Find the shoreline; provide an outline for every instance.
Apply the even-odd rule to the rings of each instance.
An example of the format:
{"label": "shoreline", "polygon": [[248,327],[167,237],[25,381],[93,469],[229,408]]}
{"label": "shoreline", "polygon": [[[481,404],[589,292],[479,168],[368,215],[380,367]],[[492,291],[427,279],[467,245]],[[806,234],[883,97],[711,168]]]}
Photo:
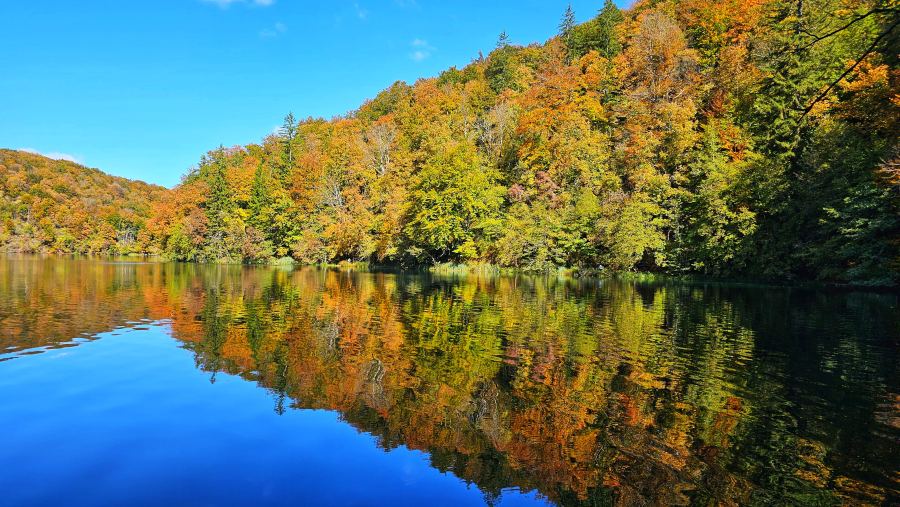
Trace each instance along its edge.
{"label": "shoreline", "polygon": [[745,276],[730,277],[698,274],[680,274],[646,271],[622,271],[602,270],[573,267],[559,267],[555,269],[535,270],[484,263],[459,264],[451,263],[405,265],[400,263],[374,263],[366,261],[345,261],[322,263],[303,263],[290,258],[273,259],[267,262],[237,262],[226,259],[215,261],[177,260],[154,254],[126,254],[118,255],[106,254],[32,253],[0,251],[0,257],[67,258],[85,260],[119,260],[125,263],[175,263],[214,266],[235,266],[267,268],[297,268],[310,267],[362,273],[427,274],[455,277],[476,276],[501,276],[505,277],[522,276],[579,280],[596,280],[613,279],[647,283],[659,283],[672,282],[701,285],[725,285],[735,287],[781,288],[788,289],[858,291],[900,294],[900,285],[847,283],[797,279],[779,281],[772,278]]}

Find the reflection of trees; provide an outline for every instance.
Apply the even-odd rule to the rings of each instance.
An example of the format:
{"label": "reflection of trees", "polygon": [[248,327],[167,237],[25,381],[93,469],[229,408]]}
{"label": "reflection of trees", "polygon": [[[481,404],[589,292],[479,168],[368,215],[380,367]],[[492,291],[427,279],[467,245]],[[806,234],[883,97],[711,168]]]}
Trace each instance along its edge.
{"label": "reflection of trees", "polygon": [[[429,451],[433,465],[477,484],[493,502],[507,486],[535,489],[560,504],[705,503],[712,502],[767,503],[785,499],[796,502],[882,502],[898,498],[890,473],[898,467],[892,450],[898,442],[896,329],[900,329],[893,296],[684,285],[560,280],[523,277],[450,279],[437,277],[182,265],[145,265],[122,269],[65,266],[66,280],[36,264],[14,276],[0,271],[0,287],[13,298],[2,307],[8,320],[12,307],[26,316],[13,332],[26,333],[47,318],[45,309],[66,306],[51,296],[66,286],[88,330],[139,317],[171,318],[173,333],[195,353],[198,366],[206,371],[235,373],[273,392],[276,413],[290,406],[337,410],[347,422],[374,435],[386,449],[399,445]],[[77,335],[74,329],[59,330],[60,339]]]}
{"label": "reflection of trees", "polygon": [[0,258],[0,354],[18,350],[47,346],[58,347],[75,338],[88,338],[92,335],[145,318],[159,318],[148,303],[147,289],[157,290],[166,268],[160,264],[140,265],[129,263],[85,261],[22,256]]}
{"label": "reflection of trees", "polygon": [[[809,355],[782,348],[759,350],[759,341],[781,336],[787,342],[807,327],[784,327],[784,316],[756,305],[766,291],[607,282],[603,284],[521,278],[455,280],[396,276],[303,271],[279,274],[281,293],[262,283],[257,294],[248,294],[244,283],[225,290],[223,301],[242,299],[245,306],[265,299],[265,322],[280,323],[277,332],[251,331],[250,323],[234,322],[236,350],[225,359],[240,364],[240,344],[277,351],[283,343],[286,368],[281,375],[273,355],[252,354],[252,362],[234,371],[251,378],[258,371],[261,384],[290,396],[296,406],[339,410],[347,421],[378,437],[385,448],[401,444],[431,452],[433,465],[477,483],[491,497],[510,485],[537,490],[563,504],[652,502],[676,504],[715,498],[748,503],[788,497],[800,501],[834,501],[851,493],[834,486],[836,460],[829,451],[840,444],[806,432],[796,413],[810,386],[789,384],[790,360],[801,364],[811,383],[824,366]],[[865,340],[845,338],[833,344],[820,342],[822,356],[846,357],[840,376],[868,370],[891,371],[883,352]],[[834,427],[847,427],[862,419],[874,422],[875,406],[855,412],[852,420],[814,405],[804,408],[803,420],[830,420]],[[843,484],[866,484],[878,499],[890,494],[888,477],[871,482],[845,476]],[[873,403],[879,394],[871,390],[871,378],[862,378],[854,388]],[[197,343],[200,355],[211,336],[181,336]],[[804,303],[797,311],[804,315],[819,310]]]}

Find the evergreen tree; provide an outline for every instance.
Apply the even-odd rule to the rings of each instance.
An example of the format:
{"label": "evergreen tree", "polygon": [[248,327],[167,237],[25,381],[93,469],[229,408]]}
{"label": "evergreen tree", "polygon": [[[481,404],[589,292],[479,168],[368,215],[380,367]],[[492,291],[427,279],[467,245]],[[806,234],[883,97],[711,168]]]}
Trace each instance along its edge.
{"label": "evergreen tree", "polygon": [[203,167],[201,174],[209,189],[205,205],[209,231],[214,234],[221,231],[224,227],[225,219],[233,208],[232,195],[226,176],[225,148],[220,147],[201,163]]}
{"label": "evergreen tree", "polygon": [[229,185],[227,178],[228,163],[227,154],[224,148],[220,146],[201,161],[199,175],[208,188],[205,201],[203,205],[206,217],[205,245],[202,257],[214,260],[230,258],[234,253],[233,234],[237,228],[243,229],[242,222],[238,225],[234,212],[235,204],[232,198],[233,190]]}
{"label": "evergreen tree", "polygon": [[510,45],[508,36],[506,32],[502,31],[498,37],[497,46],[496,44],[497,49],[502,49],[507,47]]}
{"label": "evergreen tree", "polygon": [[565,12],[559,25],[559,35],[565,44],[568,46],[572,31],[575,26],[575,14],[570,3],[567,7]]}
{"label": "evergreen tree", "polygon": [[618,54],[623,49],[616,33],[616,28],[624,19],[624,15],[612,0],[606,0],[604,6],[601,10],[597,18],[598,31],[597,34],[597,49],[605,57],[610,58]]}
{"label": "evergreen tree", "polygon": [[283,124],[279,131],[279,134],[283,148],[282,159],[282,177],[286,177],[293,167],[293,144],[297,133],[298,127],[293,114],[289,113],[284,119]]}
{"label": "evergreen tree", "polygon": [[606,0],[603,7],[595,18],[583,24],[574,26],[565,40],[572,59],[578,58],[593,50],[598,51],[602,56],[610,58],[621,52],[622,47],[616,32],[617,26],[624,20],[624,16],[620,9],[610,0]]}
{"label": "evergreen tree", "polygon": [[250,219],[252,224],[256,227],[262,229],[266,226],[265,221],[266,210],[271,204],[271,198],[269,188],[272,183],[268,175],[268,171],[263,164],[259,164],[255,172],[251,190],[250,200],[248,204],[248,208],[250,212]]}

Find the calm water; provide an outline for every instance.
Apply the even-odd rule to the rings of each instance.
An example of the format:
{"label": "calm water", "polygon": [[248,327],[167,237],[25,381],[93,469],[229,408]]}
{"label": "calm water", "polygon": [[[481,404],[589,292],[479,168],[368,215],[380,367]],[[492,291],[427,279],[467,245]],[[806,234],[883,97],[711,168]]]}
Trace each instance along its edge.
{"label": "calm water", "polygon": [[900,502],[900,314],[897,295],[796,289],[516,277],[500,278],[350,273],[334,271],[0,257],[0,505],[452,505],[761,504],[895,504]]}

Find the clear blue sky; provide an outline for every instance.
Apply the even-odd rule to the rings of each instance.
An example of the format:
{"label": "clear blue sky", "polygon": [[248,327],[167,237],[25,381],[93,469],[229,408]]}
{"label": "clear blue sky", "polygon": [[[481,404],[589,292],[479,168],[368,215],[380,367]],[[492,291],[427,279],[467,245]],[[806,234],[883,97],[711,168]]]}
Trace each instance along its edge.
{"label": "clear blue sky", "polygon": [[[289,110],[299,117],[339,115],[351,110],[396,80],[411,81],[436,74],[452,65],[461,66],[493,48],[498,34],[505,29],[514,43],[542,41],[554,34],[567,1],[415,0],[300,1],[296,0],[33,0],[0,2],[0,62],[0,147],[34,150],[57,157],[69,156],[84,164],[115,174],[170,186],[210,148],[257,142],[274,129]],[[602,0],[572,0],[578,21],[591,18],[602,5]]]}

